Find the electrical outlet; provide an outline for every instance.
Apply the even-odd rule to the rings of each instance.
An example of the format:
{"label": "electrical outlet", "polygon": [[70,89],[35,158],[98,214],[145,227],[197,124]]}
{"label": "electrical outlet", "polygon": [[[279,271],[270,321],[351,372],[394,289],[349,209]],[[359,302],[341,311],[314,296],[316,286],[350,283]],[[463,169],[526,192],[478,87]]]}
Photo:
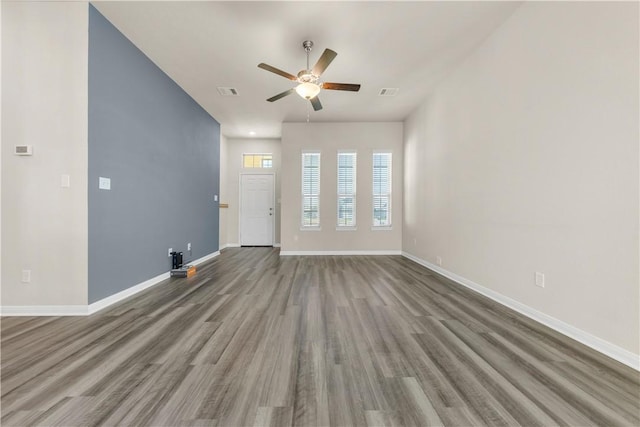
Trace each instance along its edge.
{"label": "electrical outlet", "polygon": [[187,250],[190,251],[191,251],[191,243],[188,243],[187,246]]}
{"label": "electrical outlet", "polygon": [[168,257],[171,257],[172,256],[171,252],[172,254],[173,250],[174,249],[170,248],[168,250]]}
{"label": "electrical outlet", "polygon": [[436,259],[436,263],[438,266],[442,266],[442,258],[439,256],[437,256]]}
{"label": "electrical outlet", "polygon": [[543,273],[539,272],[535,272],[535,285],[539,287],[544,288],[545,286],[545,276]]}
{"label": "electrical outlet", "polygon": [[22,275],[21,282],[24,283],[30,283],[31,281],[31,270],[22,270]]}

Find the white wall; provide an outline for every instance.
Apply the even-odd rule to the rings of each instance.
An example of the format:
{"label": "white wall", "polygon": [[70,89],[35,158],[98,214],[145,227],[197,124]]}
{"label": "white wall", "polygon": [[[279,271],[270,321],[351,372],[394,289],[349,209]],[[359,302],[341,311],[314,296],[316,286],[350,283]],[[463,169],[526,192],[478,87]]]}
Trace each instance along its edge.
{"label": "white wall", "polygon": [[[2,281],[1,275],[2,269],[2,226],[1,228],[2,220],[2,174],[0,168],[0,307],[2,307],[2,291],[1,293],[2,285],[1,286]],[[2,139],[2,103],[0,100],[0,167],[2,164],[2,151],[1,147],[3,146]],[[0,94],[2,94],[2,50],[1,35],[0,38]],[[0,36],[2,33],[2,6],[0,2]]]}
{"label": "white wall", "polygon": [[[373,251],[400,252],[402,243],[402,123],[284,123],[282,130],[282,252],[317,251]],[[337,193],[337,150],[357,150],[357,199],[356,216],[357,229],[352,231],[336,231]],[[374,150],[389,150],[393,153],[392,184],[392,230],[372,231],[372,154]],[[320,150],[321,156],[320,217],[321,231],[301,230],[301,154],[303,150]]]}
{"label": "white wall", "polygon": [[[2,277],[2,305],[7,306],[57,305],[87,305],[87,174],[88,42],[88,6],[86,2],[2,2]],[[14,145],[34,145],[33,157],[13,156]],[[20,283],[22,269],[31,269],[31,284]],[[70,174],[71,188],[61,188],[61,174]]]}
{"label": "white wall", "polygon": [[[229,204],[226,214],[226,240],[225,245],[237,246],[240,242],[239,237],[239,205],[240,173],[275,173],[275,196],[276,200],[274,226],[274,244],[280,244],[280,220],[281,210],[279,201],[281,197],[280,191],[281,159],[281,139],[237,138],[226,138],[226,158],[224,162],[221,155],[221,174],[225,176],[224,197],[220,202]],[[243,169],[242,164],[242,157],[243,153],[273,153],[273,169]],[[223,182],[221,178],[221,187]]]}
{"label": "white wall", "polygon": [[[405,211],[403,250],[435,265],[436,256],[442,256],[443,268],[632,353],[640,354],[639,202],[638,3],[577,2],[525,2],[484,44],[438,87],[431,97],[405,121]],[[535,271],[546,274],[546,288],[534,287]]]}

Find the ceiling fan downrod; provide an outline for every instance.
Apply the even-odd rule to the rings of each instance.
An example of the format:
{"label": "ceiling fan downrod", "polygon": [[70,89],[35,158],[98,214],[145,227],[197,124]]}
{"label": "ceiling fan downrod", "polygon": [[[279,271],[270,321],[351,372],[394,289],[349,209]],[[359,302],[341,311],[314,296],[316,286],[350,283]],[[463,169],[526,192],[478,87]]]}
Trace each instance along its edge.
{"label": "ceiling fan downrod", "polygon": [[306,70],[309,71],[310,67],[309,59],[310,51],[311,51],[313,46],[313,42],[309,40],[307,40],[303,42],[303,47],[306,53],[307,57],[307,63]]}

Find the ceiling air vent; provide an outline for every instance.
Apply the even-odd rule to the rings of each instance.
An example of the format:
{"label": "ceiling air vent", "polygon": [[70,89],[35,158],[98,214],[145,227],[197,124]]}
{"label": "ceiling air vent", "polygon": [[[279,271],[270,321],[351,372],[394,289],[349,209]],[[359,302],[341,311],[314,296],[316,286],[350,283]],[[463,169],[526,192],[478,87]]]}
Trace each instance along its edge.
{"label": "ceiling air vent", "polygon": [[217,87],[218,92],[223,96],[239,96],[237,89],[230,87]]}
{"label": "ceiling air vent", "polygon": [[381,96],[389,97],[394,96],[396,95],[399,89],[400,88],[381,88],[378,95]]}

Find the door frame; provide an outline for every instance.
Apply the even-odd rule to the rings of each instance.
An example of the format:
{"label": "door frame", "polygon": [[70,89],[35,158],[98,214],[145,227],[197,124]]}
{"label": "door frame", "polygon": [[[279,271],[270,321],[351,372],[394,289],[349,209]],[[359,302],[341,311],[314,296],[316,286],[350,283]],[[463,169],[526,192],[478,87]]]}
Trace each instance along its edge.
{"label": "door frame", "polygon": [[276,207],[275,203],[276,197],[275,191],[276,177],[276,173],[271,171],[267,172],[256,171],[254,172],[240,172],[238,185],[239,190],[238,195],[238,238],[239,246],[242,247],[242,201],[242,175],[272,175],[272,199],[273,213],[271,221],[272,223],[272,248],[275,244],[275,227]]}

